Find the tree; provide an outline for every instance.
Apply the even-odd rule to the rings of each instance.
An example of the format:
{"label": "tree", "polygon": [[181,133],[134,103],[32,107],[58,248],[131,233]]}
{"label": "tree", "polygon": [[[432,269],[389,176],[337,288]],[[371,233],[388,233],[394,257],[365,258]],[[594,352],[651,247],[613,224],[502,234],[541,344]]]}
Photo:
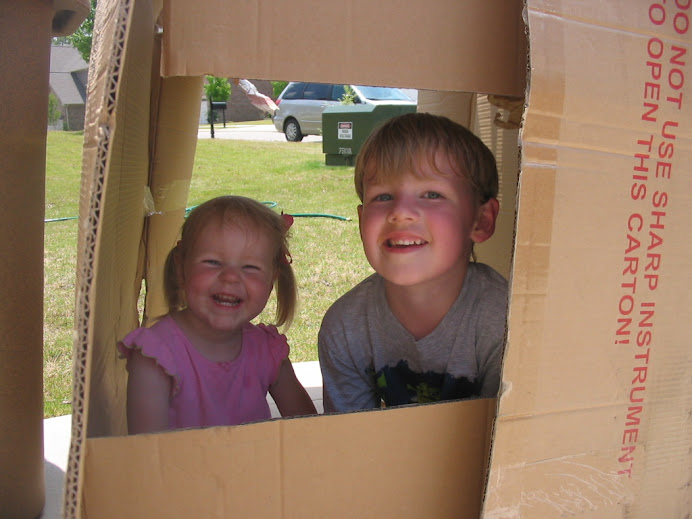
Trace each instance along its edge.
{"label": "tree", "polygon": [[273,89],[273,95],[274,99],[278,98],[278,97],[283,91],[288,84],[288,82],[286,81],[271,81]]}
{"label": "tree", "polygon": [[206,82],[204,86],[204,90],[207,97],[210,101],[227,101],[231,92],[231,87],[227,78],[221,78],[213,76],[206,76]]}
{"label": "tree", "polygon": [[[204,85],[204,90],[208,101],[217,101],[224,102],[229,99],[231,91],[231,86],[227,78],[223,78],[212,76],[206,76],[206,81]],[[212,123],[212,116],[216,121],[217,114],[209,108],[207,111],[208,121]]]}

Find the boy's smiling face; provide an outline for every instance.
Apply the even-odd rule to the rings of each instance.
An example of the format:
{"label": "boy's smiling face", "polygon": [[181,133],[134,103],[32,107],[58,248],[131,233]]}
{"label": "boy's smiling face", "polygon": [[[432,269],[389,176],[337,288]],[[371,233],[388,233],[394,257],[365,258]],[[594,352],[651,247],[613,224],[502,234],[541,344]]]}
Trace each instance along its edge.
{"label": "boy's smiling face", "polygon": [[379,181],[368,180],[364,184],[363,204],[359,206],[360,230],[366,256],[372,267],[389,282],[401,286],[415,286],[441,282],[457,284],[465,276],[473,242],[482,242],[490,236],[485,228],[479,231],[479,220],[485,220],[483,207],[477,209],[471,186],[465,178],[456,172],[446,155],[438,152],[435,156],[435,168],[426,160],[415,160],[416,172],[407,172]]}

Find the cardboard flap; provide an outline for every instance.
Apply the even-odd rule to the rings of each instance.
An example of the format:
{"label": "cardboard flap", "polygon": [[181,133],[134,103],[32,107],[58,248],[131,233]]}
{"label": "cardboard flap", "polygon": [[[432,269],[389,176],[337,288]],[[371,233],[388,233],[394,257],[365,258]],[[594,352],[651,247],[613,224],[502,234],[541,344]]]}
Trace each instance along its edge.
{"label": "cardboard flap", "polygon": [[689,502],[690,458],[679,446],[692,443],[692,431],[688,414],[691,407],[689,328],[678,321],[682,308],[689,308],[692,279],[692,243],[688,238],[692,155],[691,110],[682,91],[690,60],[690,31],[679,32],[681,20],[687,20],[687,8],[622,2],[585,6],[574,3],[530,2],[528,12],[532,73],[525,121],[508,338],[485,517],[545,517],[557,514],[610,518],[623,506],[631,517],[679,517]]}
{"label": "cardboard flap", "polygon": [[88,16],[90,12],[90,4],[89,0],[53,0],[53,13],[52,30],[53,36],[66,36],[74,33]]}
{"label": "cardboard flap", "polygon": [[186,0],[171,0],[164,6],[164,50],[161,75],[211,75],[274,80],[306,80],[335,83],[393,86],[424,89],[466,91],[522,96],[524,92],[526,54],[521,2],[494,0],[479,2],[442,1],[404,4],[395,0],[358,0],[334,4],[317,0],[294,0],[288,5],[281,2],[209,0],[196,3],[194,10]]}
{"label": "cardboard flap", "polygon": [[87,440],[84,493],[86,517],[195,517],[201,515],[220,517],[320,518],[337,517],[379,518],[384,517],[411,518],[428,517],[432,509],[436,518],[478,518],[487,457],[487,440],[494,415],[494,398],[378,411],[273,421],[236,427],[223,427],[148,435]]}
{"label": "cardboard flap", "polygon": [[0,18],[0,30],[6,40],[0,53],[0,69],[2,76],[0,87],[0,184],[2,188],[2,203],[0,209],[0,239],[3,249],[0,265],[0,329],[2,334],[0,376],[0,511],[2,517],[37,516],[44,506],[43,415],[43,338],[44,238],[47,102],[49,92],[50,46],[52,9],[49,2],[27,0],[22,2],[2,2]]}

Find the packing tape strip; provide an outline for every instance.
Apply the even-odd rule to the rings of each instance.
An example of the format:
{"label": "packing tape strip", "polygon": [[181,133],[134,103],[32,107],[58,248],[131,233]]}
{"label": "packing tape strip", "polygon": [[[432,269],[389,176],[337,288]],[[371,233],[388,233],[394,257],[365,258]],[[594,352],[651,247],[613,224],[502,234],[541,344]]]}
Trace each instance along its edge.
{"label": "packing tape strip", "polygon": [[181,179],[166,183],[152,189],[150,186],[145,186],[144,205],[147,216],[158,214],[164,214],[168,212],[185,209],[189,192],[189,179]]}

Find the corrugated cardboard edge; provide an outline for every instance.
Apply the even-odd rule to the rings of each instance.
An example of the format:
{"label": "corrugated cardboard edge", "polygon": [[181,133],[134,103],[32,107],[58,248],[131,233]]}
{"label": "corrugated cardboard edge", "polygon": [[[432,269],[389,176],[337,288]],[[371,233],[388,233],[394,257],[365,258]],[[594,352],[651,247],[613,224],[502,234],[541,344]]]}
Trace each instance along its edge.
{"label": "corrugated cardboard edge", "polygon": [[[84,445],[87,437],[124,433],[125,428],[125,364],[117,359],[113,335],[120,337],[139,324],[136,304],[142,276],[153,276],[150,249],[168,248],[155,240],[174,239],[182,222],[194,155],[202,85],[202,77],[160,78],[158,58],[160,54],[156,36],[155,21],[161,2],[102,0],[98,3],[97,29],[90,67],[90,91],[83,161],[83,178],[80,204],[81,224],[79,238],[80,263],[78,267],[76,340],[74,357],[73,428],[63,508],[68,517],[82,516]],[[104,314],[113,316],[106,332],[96,323],[103,322]],[[146,204],[147,190],[153,191],[153,208]],[[171,184],[182,192],[172,197]],[[153,231],[156,235],[153,247],[148,237]],[[160,286],[160,281],[152,279],[150,286]],[[168,104],[165,111],[159,110],[159,103]],[[175,105],[171,99],[183,99]],[[127,253],[126,259],[115,257]]]}
{"label": "corrugated cardboard edge", "polygon": [[131,0],[102,0],[97,5],[96,20],[89,74],[88,96],[82,169],[83,175],[80,200],[79,264],[77,273],[76,302],[75,344],[73,352],[73,389],[71,442],[65,481],[63,511],[64,517],[75,518],[80,516],[80,489],[83,483],[83,452],[88,414],[89,378],[89,311],[91,287],[95,273],[93,263],[99,226],[100,203],[104,187],[103,181],[107,165],[110,130],[110,123],[115,111],[118,82],[118,71],[124,58],[127,24],[131,8]]}

